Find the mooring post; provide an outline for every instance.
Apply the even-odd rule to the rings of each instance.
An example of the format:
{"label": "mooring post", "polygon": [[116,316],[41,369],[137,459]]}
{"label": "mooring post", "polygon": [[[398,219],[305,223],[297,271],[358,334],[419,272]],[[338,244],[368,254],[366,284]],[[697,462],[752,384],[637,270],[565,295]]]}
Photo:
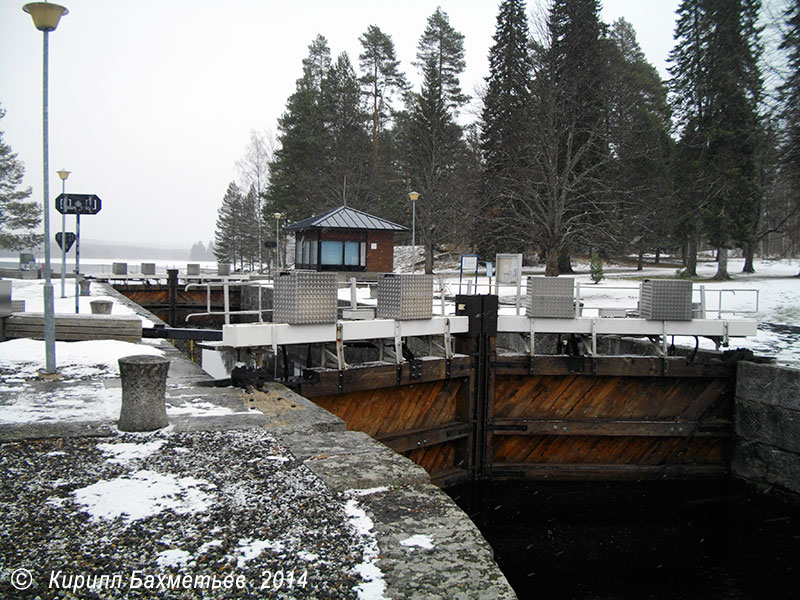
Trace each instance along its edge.
{"label": "mooring post", "polygon": [[169,292],[169,322],[170,326],[174,327],[178,326],[176,319],[177,293],[178,279],[178,269],[167,269]]}
{"label": "mooring post", "polygon": [[166,380],[170,361],[164,357],[151,355],[134,355],[120,358],[118,361],[122,385],[122,403],[118,428],[122,431],[152,431],[168,426],[165,403]]}

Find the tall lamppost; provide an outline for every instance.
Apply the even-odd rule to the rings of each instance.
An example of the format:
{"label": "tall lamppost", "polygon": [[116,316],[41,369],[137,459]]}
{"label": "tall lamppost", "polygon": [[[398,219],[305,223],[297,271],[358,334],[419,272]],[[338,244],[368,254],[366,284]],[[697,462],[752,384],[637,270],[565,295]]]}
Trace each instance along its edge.
{"label": "tall lamppost", "polygon": [[409,197],[412,202],[412,267],[412,271],[415,271],[416,261],[415,226],[415,204],[418,199],[420,194],[414,191],[409,192]]}
{"label": "tall lamppost", "polygon": [[45,356],[45,373],[54,373],[56,369],[55,342],[54,300],[50,264],[49,182],[49,161],[48,146],[49,142],[48,121],[48,74],[49,32],[55,30],[62,16],[68,14],[68,10],[62,6],[45,2],[35,2],[24,5],[23,9],[26,13],[30,14],[37,29],[43,32],[43,202],[45,259],[44,310]]}
{"label": "tall lamppost", "polygon": [[[61,246],[62,261],[61,270],[61,299],[66,298],[65,291],[66,252],[66,246],[67,244],[65,234],[65,212],[62,212]],[[65,182],[71,172],[63,169],[57,172],[57,173],[62,181],[62,195],[65,195]]]}
{"label": "tall lamppost", "polygon": [[276,211],[273,216],[276,220],[276,275],[280,268],[280,252],[279,229],[279,225],[282,214]]}

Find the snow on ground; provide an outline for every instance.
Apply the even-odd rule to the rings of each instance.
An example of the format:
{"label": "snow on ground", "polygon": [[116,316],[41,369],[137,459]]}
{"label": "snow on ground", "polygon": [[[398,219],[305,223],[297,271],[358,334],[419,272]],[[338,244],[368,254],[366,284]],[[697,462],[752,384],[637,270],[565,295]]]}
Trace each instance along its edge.
{"label": "snow on ground", "polygon": [[[25,313],[44,313],[44,303],[43,296],[44,280],[37,280],[9,279],[12,283],[12,300],[25,300]],[[143,315],[137,313],[131,308],[120,302],[115,297],[103,294],[100,285],[92,283],[90,287],[91,296],[79,296],[79,314],[91,314],[91,302],[97,300],[107,300],[113,302],[111,314],[119,316],[138,316],[142,321],[142,326],[151,329],[154,325],[152,321]],[[54,311],[56,315],[64,314],[69,315],[75,315],[75,295],[74,280],[67,280],[65,290],[65,298],[61,298],[60,280],[53,279],[54,297]]]}
{"label": "snow on ground", "polygon": [[50,389],[42,390],[24,386],[9,386],[0,384],[0,424],[19,424],[37,422],[90,421],[115,421],[119,418],[121,406],[121,390],[117,388],[107,388],[99,381],[74,383],[64,382]]}
{"label": "snow on ground", "polygon": [[129,522],[156,515],[166,510],[171,510],[179,514],[185,514],[205,511],[215,501],[206,491],[217,487],[209,482],[193,477],[179,477],[149,470],[141,470],[109,480],[102,480],[74,491],[73,496],[76,503],[95,520],[113,520],[120,517]]}
{"label": "snow on ground", "polygon": [[355,587],[359,600],[386,600],[385,592],[386,586],[383,573],[377,564],[379,556],[379,550],[372,520],[360,506],[357,498],[374,493],[385,491],[383,487],[361,490],[349,490],[344,493],[344,497],[347,498],[344,508],[350,527],[360,539],[363,550],[363,561],[357,565],[356,570],[363,582]]}
{"label": "snow on ground", "polygon": [[412,551],[417,547],[424,549],[432,549],[434,546],[433,540],[431,536],[422,534],[417,534],[399,541],[400,544],[407,547]]}
{"label": "snow on ground", "polygon": [[[72,342],[57,341],[55,345],[56,364],[62,377],[66,379],[112,378],[119,377],[118,359],[123,357],[140,354],[162,356],[163,352],[152,345],[131,343],[117,340],[92,340]],[[44,341],[25,338],[19,338],[0,343],[0,373],[12,375],[13,379],[20,380],[35,378],[44,367],[45,351]]]}

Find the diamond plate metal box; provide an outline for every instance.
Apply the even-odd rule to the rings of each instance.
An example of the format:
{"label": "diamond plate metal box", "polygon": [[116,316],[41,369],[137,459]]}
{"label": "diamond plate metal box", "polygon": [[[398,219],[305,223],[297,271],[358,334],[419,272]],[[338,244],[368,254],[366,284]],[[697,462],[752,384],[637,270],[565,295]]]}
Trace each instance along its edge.
{"label": "diamond plate metal box", "polygon": [[692,319],[692,282],[684,280],[643,280],[641,288],[639,307],[640,317],[649,320],[666,320],[687,321]]}
{"label": "diamond plate metal box", "polygon": [[303,324],[315,324],[334,323],[337,319],[337,273],[331,273],[308,271],[281,272],[275,281],[274,293],[273,322],[298,325]]}
{"label": "diamond plate metal box", "polygon": [[575,318],[574,291],[574,278],[564,277],[529,277],[527,281],[527,294],[526,313],[529,318]]}
{"label": "diamond plate metal box", "polygon": [[422,274],[404,274],[386,273],[378,276],[377,283],[377,306],[376,317],[401,320],[428,319],[432,318],[433,289],[433,276]]}

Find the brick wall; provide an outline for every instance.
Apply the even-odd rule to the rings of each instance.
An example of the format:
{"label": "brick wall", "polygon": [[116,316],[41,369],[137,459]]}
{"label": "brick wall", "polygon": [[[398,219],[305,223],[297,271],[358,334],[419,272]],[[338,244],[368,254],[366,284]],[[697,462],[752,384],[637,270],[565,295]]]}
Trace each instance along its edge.
{"label": "brick wall", "polygon": [[390,231],[370,231],[368,235],[367,248],[367,258],[366,271],[373,272],[392,272],[394,267],[393,263],[394,245],[394,233]]}

